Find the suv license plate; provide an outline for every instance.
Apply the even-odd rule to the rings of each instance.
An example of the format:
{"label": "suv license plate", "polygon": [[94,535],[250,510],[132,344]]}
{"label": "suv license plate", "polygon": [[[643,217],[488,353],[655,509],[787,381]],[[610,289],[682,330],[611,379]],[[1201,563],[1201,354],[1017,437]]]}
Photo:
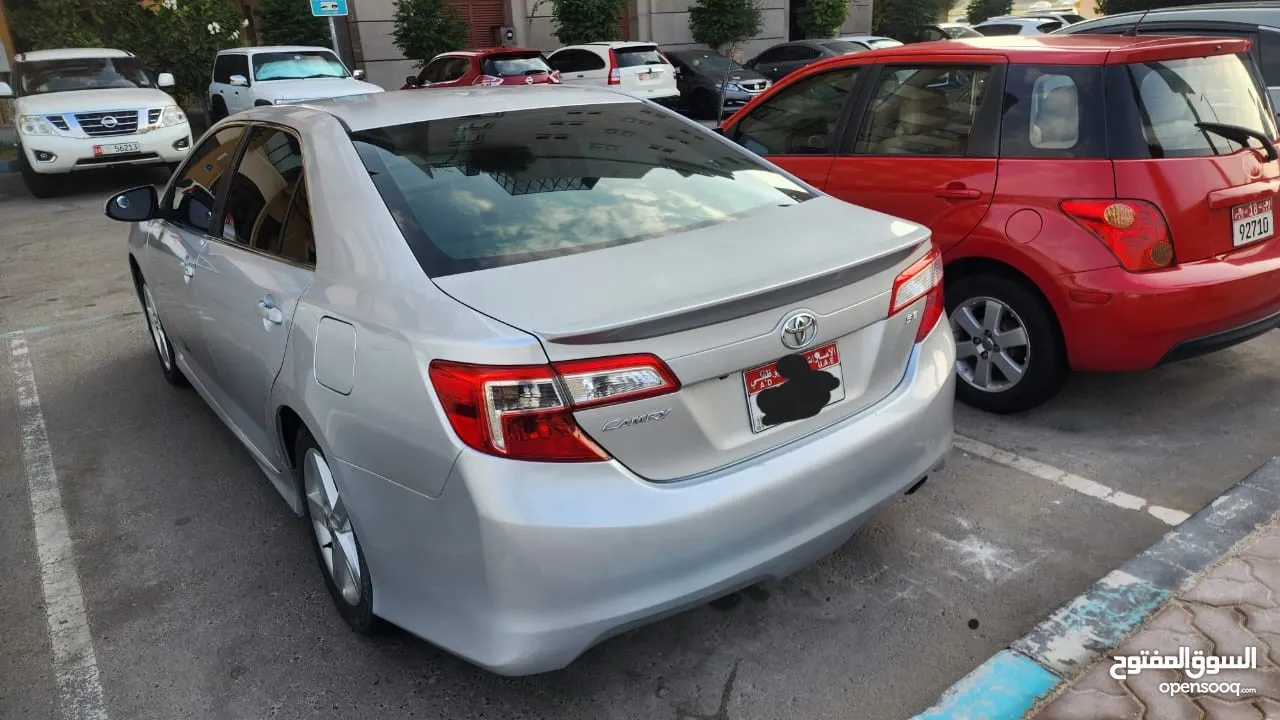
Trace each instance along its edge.
{"label": "suv license plate", "polygon": [[[783,385],[789,381],[778,372],[777,361],[745,371],[742,375],[751,425],[753,433],[760,433],[771,427],[764,424],[764,413],[759,407],[757,399],[762,392]],[[803,357],[807,360],[811,370],[826,373],[834,377],[836,381],[835,389],[830,389],[829,398],[823,408],[845,399],[842,371],[837,343],[832,342],[803,353]]]}
{"label": "suv license plate", "polygon": [[1273,213],[1273,202],[1271,198],[1235,206],[1232,209],[1232,220],[1233,246],[1238,247],[1265,239],[1272,236],[1274,232]]}
{"label": "suv license plate", "polygon": [[95,157],[107,155],[112,155],[130,153],[136,153],[140,151],[140,145],[137,143],[120,143],[109,145],[94,145],[93,150]]}

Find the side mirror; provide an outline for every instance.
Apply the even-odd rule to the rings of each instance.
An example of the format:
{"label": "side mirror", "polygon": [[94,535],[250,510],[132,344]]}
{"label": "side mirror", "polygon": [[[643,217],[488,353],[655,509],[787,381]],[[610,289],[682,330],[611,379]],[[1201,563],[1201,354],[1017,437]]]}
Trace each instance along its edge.
{"label": "side mirror", "polygon": [[160,88],[165,89],[174,87],[176,84],[174,76],[170,73],[165,72],[158,75],[157,84]]}
{"label": "side mirror", "polygon": [[352,74],[353,79],[360,81],[364,80],[366,77],[366,72],[362,69],[355,69]]}
{"label": "side mirror", "polygon": [[6,82],[0,81],[0,97],[5,99],[14,97],[13,91],[10,85]]}
{"label": "side mirror", "polygon": [[111,219],[123,222],[139,222],[149,220],[156,216],[158,205],[158,199],[155,187],[151,185],[144,185],[116,194],[107,200],[105,208],[105,215]]}
{"label": "side mirror", "polygon": [[237,74],[230,77],[230,83],[232,86],[243,87],[248,87],[248,79],[242,75]]}
{"label": "side mirror", "polygon": [[406,86],[413,88],[419,87],[418,80],[417,76],[407,76],[405,82]]}

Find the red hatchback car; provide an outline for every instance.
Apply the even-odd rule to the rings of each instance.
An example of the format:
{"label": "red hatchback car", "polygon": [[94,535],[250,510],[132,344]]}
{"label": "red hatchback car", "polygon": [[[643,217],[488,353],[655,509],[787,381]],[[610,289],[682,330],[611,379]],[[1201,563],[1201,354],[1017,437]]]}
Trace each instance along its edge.
{"label": "red hatchback car", "polygon": [[1280,240],[1275,237],[1273,202],[1280,187],[1276,121],[1245,39],[1067,35],[965,39],[921,44],[848,55],[810,65],[758,97],[722,124],[721,133],[835,197],[928,226],[947,264],[946,306],[958,346],[958,398],[992,412],[1017,412],[1038,405],[1059,392],[1069,371],[1133,371],[1225,348],[1280,326]]}
{"label": "red hatchback car", "polygon": [[443,53],[425,64],[419,75],[406,78],[406,84],[400,89],[416,89],[480,85],[485,86],[508,85],[555,84],[560,83],[560,74],[549,66],[541,52],[533,49],[504,47]]}

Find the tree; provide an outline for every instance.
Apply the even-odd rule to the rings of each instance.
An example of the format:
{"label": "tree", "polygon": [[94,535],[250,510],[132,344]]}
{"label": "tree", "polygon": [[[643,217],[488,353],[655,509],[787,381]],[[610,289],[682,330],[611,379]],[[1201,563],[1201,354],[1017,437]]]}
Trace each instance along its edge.
{"label": "tree", "polygon": [[276,45],[329,46],[330,40],[327,22],[323,19],[312,15],[309,3],[305,0],[260,0],[254,11],[260,25],[263,44]]}
{"label": "tree", "polygon": [[829,38],[834,36],[847,17],[847,5],[846,0],[809,0],[801,11],[800,28],[807,38]]}
{"label": "tree", "polygon": [[936,23],[952,6],[951,0],[876,0],[873,4],[873,32],[891,37],[920,25]]}
{"label": "tree", "polygon": [[441,0],[396,0],[395,4],[393,40],[395,44],[407,58],[414,60],[419,68],[440,53],[462,49],[467,45],[469,28],[466,21],[462,20],[456,10]]}
{"label": "tree", "polygon": [[[627,8],[627,0],[550,0],[552,4],[552,19],[556,29],[552,32],[562,44],[567,45],[616,40],[620,39],[618,26]],[[539,0],[534,9],[534,13],[539,5],[548,0]]]}
{"label": "tree", "polygon": [[966,11],[966,18],[971,25],[983,22],[989,18],[1012,13],[1013,0],[971,0]]}
{"label": "tree", "polygon": [[8,13],[18,51],[72,47],[116,47],[121,35],[132,35],[127,29],[142,19],[143,10],[132,0],[27,0],[27,2],[10,3]]}
{"label": "tree", "polygon": [[694,40],[724,54],[731,54],[738,44],[752,38],[760,32],[762,25],[762,13],[755,0],[697,0],[689,9],[689,27]]}

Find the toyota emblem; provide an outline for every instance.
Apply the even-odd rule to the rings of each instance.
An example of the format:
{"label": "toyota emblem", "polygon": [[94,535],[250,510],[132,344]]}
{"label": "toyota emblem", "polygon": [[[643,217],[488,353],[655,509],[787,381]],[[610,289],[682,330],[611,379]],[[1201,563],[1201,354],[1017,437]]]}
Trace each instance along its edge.
{"label": "toyota emblem", "polygon": [[112,116],[108,115],[103,117],[100,122],[103,127],[108,128],[113,128],[117,126],[118,122],[116,118]]}
{"label": "toyota emblem", "polygon": [[803,348],[813,342],[817,335],[817,319],[812,313],[805,311],[796,311],[784,318],[781,328],[781,341],[784,346],[790,349],[797,350]]}

